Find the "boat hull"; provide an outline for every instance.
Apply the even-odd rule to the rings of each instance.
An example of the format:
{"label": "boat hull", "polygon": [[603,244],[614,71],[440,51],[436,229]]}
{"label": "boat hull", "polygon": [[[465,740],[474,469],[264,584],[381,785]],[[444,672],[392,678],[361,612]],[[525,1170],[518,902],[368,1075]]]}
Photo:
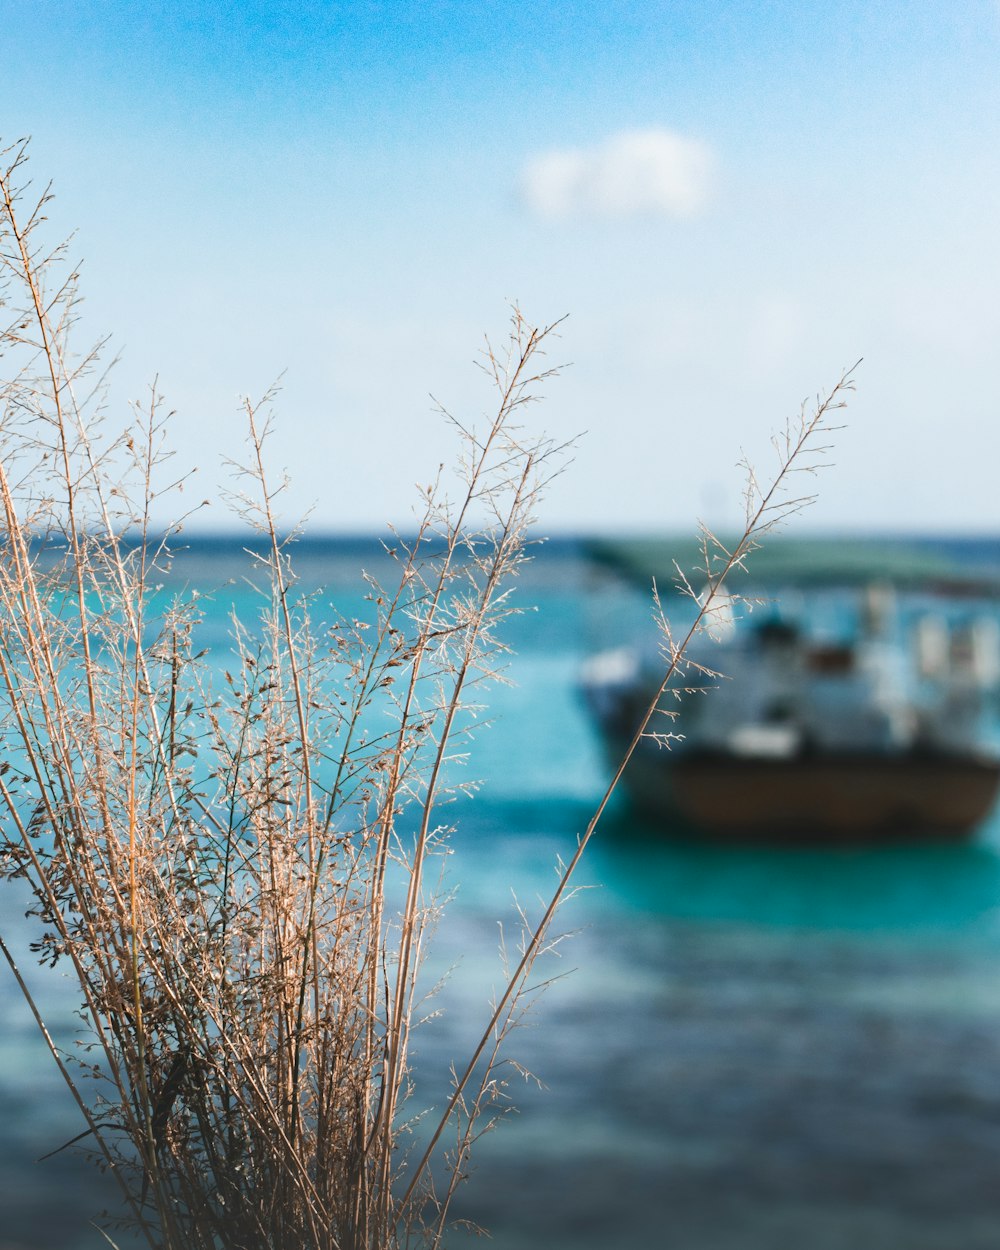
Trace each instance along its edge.
{"label": "boat hull", "polygon": [[1000,760],[989,757],[915,753],[896,756],[847,754],[782,759],[748,758],[719,753],[684,751],[673,754],[661,749],[637,752],[622,778],[636,810],[656,821],[692,827],[720,836],[804,842],[820,840],[856,842],[915,836],[966,837],[989,815],[1000,789]]}

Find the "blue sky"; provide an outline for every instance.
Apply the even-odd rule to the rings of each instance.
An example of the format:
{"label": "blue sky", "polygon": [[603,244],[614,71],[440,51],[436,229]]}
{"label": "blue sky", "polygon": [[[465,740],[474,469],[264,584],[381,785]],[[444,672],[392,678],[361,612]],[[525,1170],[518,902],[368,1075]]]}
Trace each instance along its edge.
{"label": "blue sky", "polygon": [[688,529],[698,516],[722,527],[739,516],[741,450],[767,465],[769,433],[861,356],[857,392],[809,527],[1000,531],[997,365],[1000,360],[1000,5],[997,0],[801,3],[345,3],[1,3],[0,136],[33,135],[33,175],[55,181],[54,229],[75,230],[87,300],[81,335],[111,334],[122,353],[112,397],[119,413],[156,375],[173,408],[179,463],[200,463],[200,492],[215,496],[219,457],[240,447],[239,398],[283,376],[273,460],[292,474],[288,518],[311,507],[316,528],[365,529],[408,519],[413,487],[450,454],[450,436],[428,395],[471,417],[489,402],[472,362],[484,332],[502,339],[511,299],[537,322],[570,314],[551,359],[573,362],[531,417],[559,439],[586,431],[541,514],[548,529]]}

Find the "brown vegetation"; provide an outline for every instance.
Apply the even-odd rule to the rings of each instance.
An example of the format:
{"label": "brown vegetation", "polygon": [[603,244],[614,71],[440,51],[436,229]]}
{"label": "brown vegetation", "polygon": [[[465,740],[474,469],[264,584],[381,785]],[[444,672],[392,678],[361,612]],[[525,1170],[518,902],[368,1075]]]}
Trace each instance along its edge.
{"label": "brown vegetation", "polygon": [[[330,620],[296,587],[288,536],[279,533],[264,455],[268,404],[246,406],[249,437],[238,507],[255,534],[261,607],[255,620],[233,622],[234,662],[218,681],[198,647],[199,602],[189,594],[167,601],[160,587],[177,531],[153,532],[152,502],[171,487],[159,400],[115,436],[102,425],[99,354],[71,355],[77,286],[62,249],[43,250],[47,194],[23,204],[24,144],[8,150],[0,176],[4,378],[0,416],[0,677],[2,873],[29,882],[42,962],[69,966],[79,986],[89,1049],[73,1057],[49,1045],[87,1126],[82,1142],[120,1182],[125,1222],[168,1250],[387,1248],[415,1239],[439,1244],[471,1146],[501,1106],[500,1053],[559,904],[621,772],[611,783],[541,919],[525,932],[520,957],[469,1061],[457,1069],[437,1122],[413,1134],[411,1087],[409,1039],[422,1010],[418,970],[439,905],[435,861],[451,833],[440,806],[457,782],[448,762],[475,719],[476,688],[496,676],[505,649],[498,635],[553,448],[521,428],[521,413],[549,372],[542,360],[550,330],[534,330],[515,312],[507,352],[484,357],[497,403],[485,430],[456,426],[460,487],[451,503],[441,482],[428,488],[416,535],[393,540],[394,582],[370,585],[371,621]],[[762,532],[795,505],[778,494],[840,400],[843,383],[787,436],[776,486],[751,494],[746,534],[732,551],[706,536],[704,572],[713,588],[744,560]],[[635,731],[637,743],[684,655],[667,630],[664,686]],[[703,599],[693,631],[714,611],[712,593]]]}

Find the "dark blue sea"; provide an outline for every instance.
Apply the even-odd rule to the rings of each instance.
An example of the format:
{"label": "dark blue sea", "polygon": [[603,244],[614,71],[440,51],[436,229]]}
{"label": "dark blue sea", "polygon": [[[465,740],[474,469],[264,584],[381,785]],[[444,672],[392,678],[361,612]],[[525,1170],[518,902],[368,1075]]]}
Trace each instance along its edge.
{"label": "dark blue sea", "polygon": [[[457,1214],[488,1229],[498,1250],[997,1250],[1000,1232],[1000,818],[994,816],[967,844],[912,843],[880,849],[737,848],[672,838],[638,823],[619,802],[602,825],[560,924],[570,935],[541,971],[553,981],[511,1042],[510,1054],[541,1081],[511,1084],[517,1110],[481,1142]],[[512,684],[490,692],[492,724],[476,735],[467,771],[483,783],[478,795],[451,808],[456,824],[448,881],[455,897],[438,931],[435,967],[455,967],[439,1002],[443,1014],[422,1027],[416,1045],[417,1103],[441,1106],[450,1067],[487,1017],[491,991],[499,983],[498,924],[516,925],[513,895],[531,913],[553,889],[557,860],[569,857],[606,780],[602,755],[576,686],[586,653],[647,619],[646,607],[610,598],[574,541],[539,546],[515,593],[526,612],[510,621]],[[95,1250],[107,1244],[89,1223],[110,1196],[102,1180],[72,1148],[37,1163],[83,1127],[7,970],[0,969],[0,1250]],[[226,648],[226,616],[245,566],[238,542],[195,540],[184,558],[185,579],[207,595],[209,643]],[[373,542],[312,540],[301,547],[301,572],[343,606],[362,598],[359,570],[380,560]],[[60,972],[32,971],[49,1025],[62,1045],[74,1044],[73,986]],[[0,897],[4,930],[22,943],[26,928],[10,889]],[[947,547],[958,559],[995,558],[996,545],[963,541]],[[456,1232],[451,1246],[471,1245],[469,1234]]]}

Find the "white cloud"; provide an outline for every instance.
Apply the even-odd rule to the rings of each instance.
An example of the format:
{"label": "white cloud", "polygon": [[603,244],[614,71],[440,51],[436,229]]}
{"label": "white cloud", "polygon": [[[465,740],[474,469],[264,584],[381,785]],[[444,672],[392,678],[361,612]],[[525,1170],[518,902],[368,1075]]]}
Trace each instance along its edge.
{"label": "white cloud", "polygon": [[595,146],[551,151],[532,158],[522,173],[521,188],[524,201],[539,216],[556,221],[574,217],[620,218],[658,216],[680,218],[693,216],[705,206],[709,193],[713,160],[711,150],[704,143],[661,128],[622,132]]}

